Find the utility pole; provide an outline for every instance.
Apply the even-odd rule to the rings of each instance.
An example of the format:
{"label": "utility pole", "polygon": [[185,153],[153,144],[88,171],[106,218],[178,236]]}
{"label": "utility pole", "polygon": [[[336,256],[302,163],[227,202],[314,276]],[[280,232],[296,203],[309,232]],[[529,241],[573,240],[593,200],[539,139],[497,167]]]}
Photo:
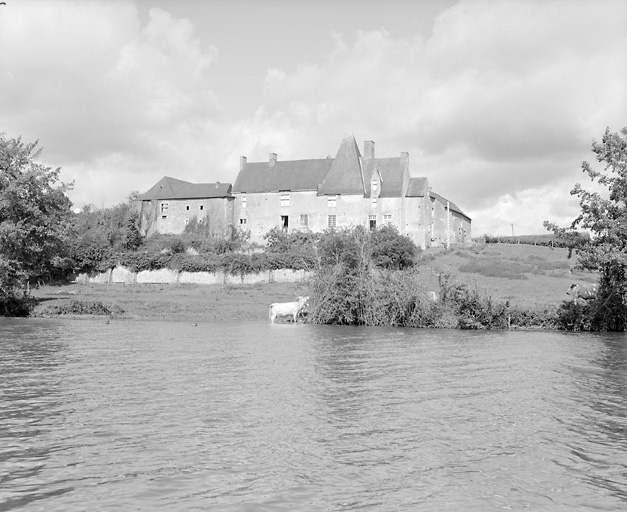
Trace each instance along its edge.
{"label": "utility pole", "polygon": [[447,201],[447,233],[446,246],[447,250],[450,249],[450,242],[451,244],[450,235],[450,203],[451,202]]}

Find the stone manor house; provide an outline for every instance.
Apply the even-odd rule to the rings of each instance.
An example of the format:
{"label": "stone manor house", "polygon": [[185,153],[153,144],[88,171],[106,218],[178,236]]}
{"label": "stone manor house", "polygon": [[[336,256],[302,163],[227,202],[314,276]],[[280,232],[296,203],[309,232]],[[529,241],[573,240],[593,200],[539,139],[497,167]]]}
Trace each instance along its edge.
{"label": "stone manor house", "polygon": [[409,155],[403,151],[398,157],[375,158],[375,142],[365,141],[362,155],[353,135],[343,138],[335,158],[280,161],[276,153],[270,153],[268,162],[248,162],[246,157],[241,157],[238,174],[234,184],[216,183],[195,184],[166,176],[138,198],[141,210],[140,230],[145,237],[155,233],[181,234],[192,219],[209,225],[209,231],[216,236],[226,236],[234,225],[250,233],[250,242],[264,243],[263,235],[277,225],[290,232],[294,230],[320,232],[328,228],[339,228],[363,225],[372,229],[387,224],[392,225],[422,248],[449,243],[453,244],[469,241],[471,236],[471,219],[453,203],[431,191],[426,177],[411,177],[409,169]]}

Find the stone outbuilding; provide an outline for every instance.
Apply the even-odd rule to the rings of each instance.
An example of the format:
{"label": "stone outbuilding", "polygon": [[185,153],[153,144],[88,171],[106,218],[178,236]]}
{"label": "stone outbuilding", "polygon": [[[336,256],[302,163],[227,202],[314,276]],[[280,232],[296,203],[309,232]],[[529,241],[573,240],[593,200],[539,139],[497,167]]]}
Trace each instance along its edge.
{"label": "stone outbuilding", "polygon": [[430,191],[429,195],[431,202],[431,213],[430,236],[432,246],[456,244],[462,243],[470,241],[471,225],[471,220],[456,204],[449,201],[438,194]]}
{"label": "stone outbuilding", "polygon": [[226,236],[232,223],[234,198],[231,192],[232,186],[228,183],[193,183],[165,176],[145,193],[138,197],[140,213],[140,233],[144,236],[149,236],[155,233],[170,234],[181,234],[192,220],[208,226],[207,231],[215,236]]}

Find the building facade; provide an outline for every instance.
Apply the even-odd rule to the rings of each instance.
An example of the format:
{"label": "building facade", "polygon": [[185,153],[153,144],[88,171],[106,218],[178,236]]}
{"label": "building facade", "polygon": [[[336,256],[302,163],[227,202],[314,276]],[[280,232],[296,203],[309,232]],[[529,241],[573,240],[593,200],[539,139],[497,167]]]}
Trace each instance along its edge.
{"label": "building facade", "polygon": [[439,195],[433,192],[429,193],[431,204],[431,218],[430,237],[432,246],[456,244],[468,242],[471,240],[471,220],[458,206]]}
{"label": "building facade", "polygon": [[376,158],[374,141],[365,141],[362,155],[352,134],[343,139],[334,158],[280,161],[276,153],[270,153],[267,162],[248,162],[246,157],[241,157],[238,175],[232,188],[227,184],[194,184],[166,177],[139,198],[142,204],[141,233],[149,236],[153,233],[181,233],[194,214],[211,225],[211,232],[218,236],[233,225],[249,233],[251,242],[264,243],[264,234],[278,226],[288,231],[321,232],[329,228],[345,228],[361,225],[372,229],[385,225],[392,225],[422,248],[448,243],[458,243],[470,240],[471,220],[455,204],[432,192],[426,177],[410,177],[408,153],[402,152],[398,157]]}
{"label": "building facade", "polygon": [[207,226],[206,231],[215,236],[221,237],[226,236],[232,223],[234,198],[231,192],[231,184],[216,183],[198,184],[188,182],[169,177],[164,177],[148,191],[138,197],[140,216],[140,233],[144,236],[150,236],[155,233],[170,234],[179,234],[183,232],[188,224],[193,221]]}
{"label": "building facade", "polygon": [[[352,135],[342,141],[335,158],[291,161],[280,161],[275,153],[270,154],[267,162],[248,162],[246,157],[240,158],[240,169],[232,191],[234,198],[234,223],[250,233],[251,242],[263,242],[263,235],[276,226],[281,226],[288,231],[295,230],[319,232],[329,228],[342,228],[362,225],[372,229],[384,225],[392,225],[422,248],[437,244],[446,237],[442,229],[451,222],[442,224],[440,202],[442,196],[431,194],[427,178],[410,176],[409,155],[403,151],[398,157],[376,158],[374,141],[365,141],[362,155]],[[456,216],[453,226],[463,223],[464,239],[470,238],[470,220],[458,207],[452,208],[446,212]],[[454,237],[455,242],[461,239],[462,235]]]}

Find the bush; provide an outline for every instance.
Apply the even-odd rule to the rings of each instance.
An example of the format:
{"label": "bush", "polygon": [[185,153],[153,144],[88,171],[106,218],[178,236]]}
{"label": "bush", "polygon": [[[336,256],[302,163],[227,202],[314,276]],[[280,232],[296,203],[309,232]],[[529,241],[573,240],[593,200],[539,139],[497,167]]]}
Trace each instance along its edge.
{"label": "bush", "polygon": [[290,233],[276,226],[263,236],[267,243],[265,253],[309,253],[313,254],[315,251],[315,246],[320,237],[316,234],[309,232],[304,232],[295,230]]}
{"label": "bush", "polygon": [[68,314],[75,315],[86,315],[109,316],[118,316],[123,314],[124,310],[118,306],[108,306],[98,301],[89,301],[73,300],[67,303],[56,305],[47,308],[40,314],[45,315],[64,315]]}
{"label": "bush", "polygon": [[13,317],[24,317],[29,316],[37,302],[36,300],[25,293],[17,293],[10,296],[0,297],[0,316]]}
{"label": "bush", "polygon": [[449,307],[457,319],[457,327],[461,329],[480,329],[507,328],[509,324],[508,319],[509,302],[494,301],[490,296],[480,294],[477,289],[471,289],[466,285],[451,282],[449,276],[441,274],[439,278],[440,292],[440,299],[443,305]]}
{"label": "bush", "polygon": [[114,264],[111,264],[108,268],[114,267],[116,263],[126,267],[133,272],[139,272],[147,270],[157,270],[163,268],[167,268],[173,256],[168,253],[154,253],[150,254],[146,252],[138,252],[140,251],[120,254]]}
{"label": "bush", "polygon": [[103,271],[110,267],[111,259],[114,253],[111,246],[103,233],[98,231],[87,233],[72,244],[70,248],[70,256],[75,263],[77,272],[91,272],[96,270]]}
{"label": "bush", "polygon": [[596,330],[593,326],[593,318],[591,305],[584,301],[582,302],[564,301],[559,308],[557,312],[557,324],[559,329],[573,331],[589,331]]}
{"label": "bush", "polygon": [[392,226],[384,226],[371,233],[371,244],[372,258],[375,265],[382,268],[391,269],[403,269],[413,266],[415,257],[419,249],[412,240],[405,236],[400,235],[396,227]]}
{"label": "bush", "polygon": [[164,252],[175,253],[185,252],[186,246],[183,237],[178,235],[173,235],[156,233],[145,240],[141,248],[146,253],[152,254]]}

